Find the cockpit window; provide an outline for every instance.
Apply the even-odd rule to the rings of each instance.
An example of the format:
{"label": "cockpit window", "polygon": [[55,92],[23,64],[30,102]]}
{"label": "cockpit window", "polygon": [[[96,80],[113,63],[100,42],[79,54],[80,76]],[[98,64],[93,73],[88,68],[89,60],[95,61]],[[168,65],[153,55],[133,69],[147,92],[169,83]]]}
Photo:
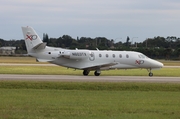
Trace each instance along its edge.
{"label": "cockpit window", "polygon": [[139,54],[138,57],[143,59],[148,58],[148,57],[142,54]]}

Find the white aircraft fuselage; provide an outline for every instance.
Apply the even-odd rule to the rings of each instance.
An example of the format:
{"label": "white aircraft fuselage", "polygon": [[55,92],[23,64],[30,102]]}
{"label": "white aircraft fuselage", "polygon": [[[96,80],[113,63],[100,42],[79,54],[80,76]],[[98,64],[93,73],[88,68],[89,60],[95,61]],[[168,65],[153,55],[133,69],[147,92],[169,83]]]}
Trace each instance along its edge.
{"label": "white aircraft fuselage", "polygon": [[90,71],[94,71],[95,76],[99,76],[101,72],[101,70],[120,69],[128,69],[143,68],[148,69],[149,73],[149,76],[153,76],[153,73],[150,71],[154,69],[159,69],[163,67],[163,64],[159,62],[148,57],[141,53],[132,51],[119,51],[97,50],[76,49],[74,50],[65,49],[46,46],[46,43],[43,43],[42,41],[32,27],[22,27],[22,29],[24,36],[25,41],[27,50],[29,55],[34,57],[38,60],[36,61],[44,62],[48,62],[62,66],[70,68],[78,69],[83,70],[83,75],[88,75]]}

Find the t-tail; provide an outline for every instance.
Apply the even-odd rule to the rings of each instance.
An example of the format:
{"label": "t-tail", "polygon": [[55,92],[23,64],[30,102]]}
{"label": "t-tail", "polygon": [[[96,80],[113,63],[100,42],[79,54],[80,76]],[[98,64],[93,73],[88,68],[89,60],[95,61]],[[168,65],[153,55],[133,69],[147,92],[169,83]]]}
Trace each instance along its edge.
{"label": "t-tail", "polygon": [[40,51],[41,50],[45,49],[46,45],[46,43],[43,43],[39,36],[38,35],[32,27],[30,27],[26,26],[28,27],[22,27],[22,29],[24,37],[25,43],[27,50],[28,54]]}

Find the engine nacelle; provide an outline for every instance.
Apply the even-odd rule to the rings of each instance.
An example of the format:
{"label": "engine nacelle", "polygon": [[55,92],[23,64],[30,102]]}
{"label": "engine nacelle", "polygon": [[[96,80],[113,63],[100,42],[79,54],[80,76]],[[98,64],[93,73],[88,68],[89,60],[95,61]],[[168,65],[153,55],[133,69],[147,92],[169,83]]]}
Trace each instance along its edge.
{"label": "engine nacelle", "polygon": [[71,50],[73,51],[67,51],[61,52],[61,56],[62,56],[69,59],[74,59],[78,60],[81,59],[85,59],[89,58],[89,51],[73,50],[75,51]]}

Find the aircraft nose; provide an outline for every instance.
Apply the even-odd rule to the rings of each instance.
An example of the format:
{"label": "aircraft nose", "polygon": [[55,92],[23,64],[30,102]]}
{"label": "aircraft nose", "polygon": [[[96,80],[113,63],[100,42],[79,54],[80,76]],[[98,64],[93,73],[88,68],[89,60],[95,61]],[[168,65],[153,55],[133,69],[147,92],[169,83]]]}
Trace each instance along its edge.
{"label": "aircraft nose", "polygon": [[161,68],[165,65],[164,64],[158,61],[154,60],[153,61],[151,64],[152,66],[157,68]]}
{"label": "aircraft nose", "polygon": [[160,62],[159,62],[158,66],[161,68],[164,67],[164,64]]}

